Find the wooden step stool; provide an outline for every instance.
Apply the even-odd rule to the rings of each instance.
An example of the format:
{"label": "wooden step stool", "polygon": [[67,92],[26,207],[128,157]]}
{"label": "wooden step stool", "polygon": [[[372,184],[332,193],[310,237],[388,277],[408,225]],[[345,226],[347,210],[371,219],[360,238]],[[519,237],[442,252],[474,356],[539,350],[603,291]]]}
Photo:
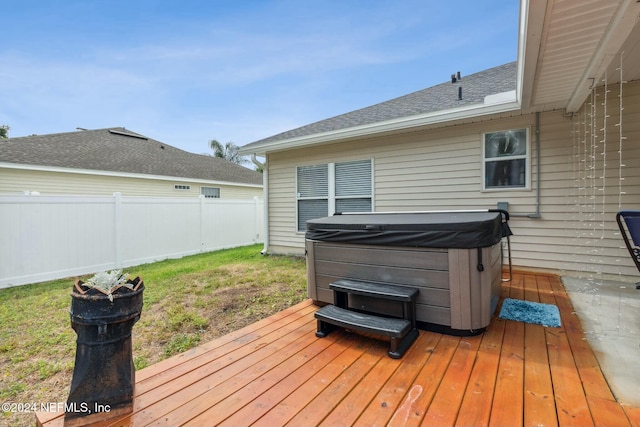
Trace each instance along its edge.
{"label": "wooden step stool", "polygon": [[[334,305],[327,305],[316,311],[315,316],[318,322],[316,336],[324,337],[337,327],[382,335],[390,337],[390,345],[389,356],[397,359],[402,357],[419,335],[416,325],[415,312],[415,303],[419,290],[415,288],[343,279],[330,284],[330,288],[334,293]],[[355,294],[375,298],[401,302],[403,307],[403,319],[358,312],[348,308],[348,294]]]}

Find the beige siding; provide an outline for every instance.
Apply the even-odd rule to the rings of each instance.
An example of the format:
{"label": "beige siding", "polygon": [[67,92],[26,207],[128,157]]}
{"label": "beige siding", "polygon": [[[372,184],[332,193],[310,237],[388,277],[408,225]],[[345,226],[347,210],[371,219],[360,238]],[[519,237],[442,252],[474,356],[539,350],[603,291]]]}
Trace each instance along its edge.
{"label": "beige siding", "polygon": [[[220,188],[221,198],[249,199],[255,196],[262,197],[263,193],[261,187],[198,182],[178,179],[152,179],[103,175],[46,171],[38,171],[18,169],[0,168],[0,194],[21,194],[26,191],[37,192],[43,195],[54,195],[58,194],[71,195],[111,195],[116,191],[128,196],[188,197],[197,197],[200,193],[200,186]],[[190,185],[190,190],[177,190],[173,188],[177,185]]]}
{"label": "beige siding", "polygon": [[[567,116],[561,111],[541,113],[539,117],[540,133],[540,218],[525,217],[536,210],[537,165],[535,132],[536,115],[488,119],[477,123],[357,141],[270,154],[268,158],[269,185],[270,251],[284,253],[302,253],[304,249],[304,234],[296,232],[296,211],[295,180],[296,166],[330,162],[371,158],[374,162],[374,205],[376,211],[495,208],[498,201],[507,201],[512,218],[511,225],[515,235],[511,238],[514,263],[518,266],[622,276],[637,278],[638,273],[625,250],[615,222],[615,213],[621,208],[640,208],[640,172],[636,165],[640,162],[640,123],[635,119],[640,113],[640,83],[624,85],[623,133],[626,138],[622,151],[622,182],[619,176],[618,98],[619,88],[610,86],[607,101],[606,145],[602,134],[594,138],[596,147],[592,147],[590,134],[575,132],[581,122],[592,120],[590,115]],[[482,191],[482,132],[530,127],[531,167],[531,189],[510,191]],[[597,132],[604,127],[603,97],[600,93],[593,129]],[[585,143],[580,144],[580,139],[587,139],[585,157]],[[624,194],[619,197],[619,183]],[[606,162],[606,173],[601,173]]]}

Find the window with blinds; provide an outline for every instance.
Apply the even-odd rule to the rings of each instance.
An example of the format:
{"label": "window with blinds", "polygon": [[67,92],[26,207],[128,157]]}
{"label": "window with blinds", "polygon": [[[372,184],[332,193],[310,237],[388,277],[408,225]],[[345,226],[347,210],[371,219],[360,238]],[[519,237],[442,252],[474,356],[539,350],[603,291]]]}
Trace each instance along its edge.
{"label": "window with blinds", "polygon": [[335,164],[335,212],[370,212],[372,209],[372,172],[370,159],[363,161],[355,161]]}
{"label": "window with blinds", "polygon": [[297,228],[300,232],[306,229],[306,220],[327,216],[328,212],[328,175],[329,169],[327,164],[322,165],[302,166],[297,168],[297,203],[298,221]]}
{"label": "window with blinds", "polygon": [[366,160],[305,166],[297,167],[297,231],[306,231],[306,220],[332,215],[337,212],[367,212],[372,211],[372,160]]}

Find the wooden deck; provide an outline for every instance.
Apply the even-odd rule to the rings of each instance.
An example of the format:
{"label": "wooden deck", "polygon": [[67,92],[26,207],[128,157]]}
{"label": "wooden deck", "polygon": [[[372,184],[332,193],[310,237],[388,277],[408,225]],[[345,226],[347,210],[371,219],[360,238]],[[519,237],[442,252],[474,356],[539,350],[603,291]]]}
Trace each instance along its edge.
{"label": "wooden deck", "polygon": [[[640,426],[640,408],[620,405],[613,396],[558,277],[517,271],[513,281],[503,285],[503,296],[555,304],[560,308],[562,328],[551,328],[494,318],[484,334],[472,337],[457,337],[422,331],[417,341],[401,360],[387,357],[388,343],[339,330],[322,339],[315,337],[314,305],[307,301],[247,327],[137,372],[134,411],[128,416],[96,423],[92,426],[249,426],[329,426],[346,425],[449,426]],[[62,414],[38,413],[38,426],[64,426]]]}

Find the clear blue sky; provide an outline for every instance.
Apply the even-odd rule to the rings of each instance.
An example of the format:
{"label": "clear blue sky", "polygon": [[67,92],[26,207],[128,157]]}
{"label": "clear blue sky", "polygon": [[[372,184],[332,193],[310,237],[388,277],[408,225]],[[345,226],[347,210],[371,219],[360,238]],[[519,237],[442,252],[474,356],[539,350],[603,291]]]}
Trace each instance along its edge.
{"label": "clear blue sky", "polygon": [[462,76],[516,60],[519,0],[459,0],[454,2],[438,0],[285,0],[281,1],[235,0],[0,0],[2,15],[0,43],[0,124],[10,125],[9,137],[74,131],[78,127],[92,129],[120,126],[194,153],[208,153],[211,139],[243,145],[293,128],[367,106],[447,81],[452,73],[461,70]]}

